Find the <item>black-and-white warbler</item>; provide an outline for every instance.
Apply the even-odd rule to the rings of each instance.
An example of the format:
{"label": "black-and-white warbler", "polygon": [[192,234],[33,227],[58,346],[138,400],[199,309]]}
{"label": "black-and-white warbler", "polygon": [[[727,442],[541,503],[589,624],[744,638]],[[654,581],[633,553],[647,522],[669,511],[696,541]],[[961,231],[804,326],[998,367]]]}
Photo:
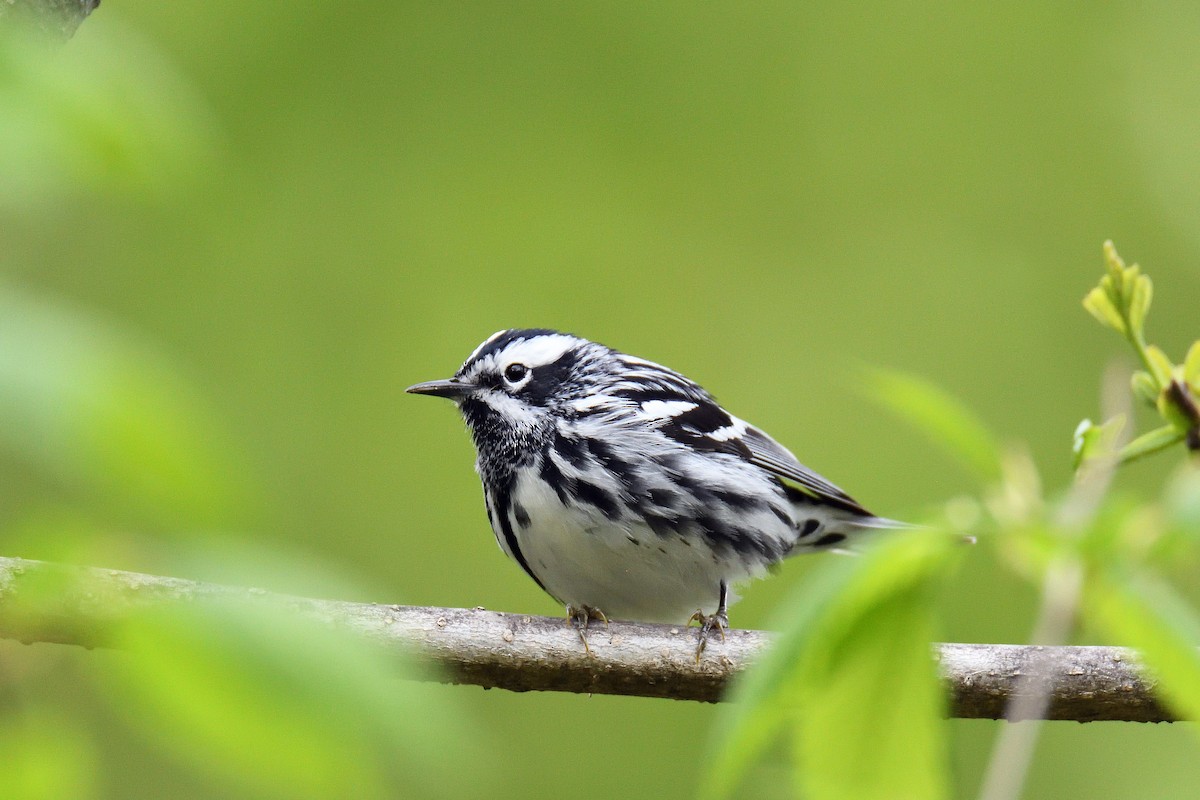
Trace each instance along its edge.
{"label": "black-and-white warbler", "polygon": [[498,332],[478,347],[451,379],[416,384],[406,391],[454,399],[473,436],[489,519],[501,548],[542,588],[564,606],[584,641],[588,620],[616,618],[677,623],[701,622],[699,654],[714,628],[724,636],[731,585],[764,574],[769,566],[794,553],[836,548],[860,530],[900,525],[872,514],[835,485],[807,468],[772,438],[722,409],[708,392],[676,371],[574,336],[544,329],[517,329]]}

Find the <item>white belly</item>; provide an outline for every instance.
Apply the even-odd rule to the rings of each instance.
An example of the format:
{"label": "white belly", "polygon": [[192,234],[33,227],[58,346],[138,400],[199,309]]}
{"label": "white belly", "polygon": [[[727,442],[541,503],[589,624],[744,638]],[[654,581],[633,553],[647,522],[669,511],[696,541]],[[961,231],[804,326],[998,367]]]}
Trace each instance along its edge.
{"label": "white belly", "polygon": [[[719,556],[700,539],[688,536],[687,543],[678,535],[660,536],[640,521],[614,522],[593,506],[563,507],[553,489],[536,477],[521,477],[512,494],[526,512],[520,516],[510,509],[509,522],[525,561],[550,594],[564,604],[595,607],[611,618],[684,624],[697,609],[709,615],[717,611],[722,580],[730,584],[754,576],[754,571],[736,556]],[[507,551],[503,535],[498,535],[502,547]]]}

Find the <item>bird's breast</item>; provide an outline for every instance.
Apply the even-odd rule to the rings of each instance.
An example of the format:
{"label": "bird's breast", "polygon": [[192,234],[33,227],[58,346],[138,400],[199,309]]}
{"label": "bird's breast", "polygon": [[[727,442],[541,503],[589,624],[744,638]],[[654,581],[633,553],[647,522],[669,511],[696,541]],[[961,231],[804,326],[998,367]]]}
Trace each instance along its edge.
{"label": "bird's breast", "polygon": [[552,596],[565,605],[591,606],[614,618],[683,623],[698,609],[710,614],[716,611],[721,581],[732,583],[762,574],[769,562],[761,558],[745,558],[745,554],[708,538],[694,521],[680,520],[673,526],[654,526],[631,510],[614,515],[595,505],[576,501],[543,479],[539,469],[518,470],[504,511],[495,507],[492,520],[502,547]]}

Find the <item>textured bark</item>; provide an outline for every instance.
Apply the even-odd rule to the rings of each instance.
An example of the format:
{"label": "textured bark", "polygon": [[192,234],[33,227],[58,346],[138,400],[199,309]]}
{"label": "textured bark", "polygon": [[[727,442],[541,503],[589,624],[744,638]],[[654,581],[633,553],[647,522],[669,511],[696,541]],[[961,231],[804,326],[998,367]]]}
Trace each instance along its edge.
{"label": "textured bark", "polygon": [[[308,599],[181,579],[0,557],[0,638],[104,647],[113,626],[140,613],[229,600],[276,604],[321,623],[351,630],[382,646],[415,655],[450,682],[521,691],[562,691],[716,702],[729,684],[770,642],[770,634],[751,630],[730,630],[725,641],[713,640],[699,662],[695,657],[697,630],[676,626],[629,623],[595,624],[589,636],[590,655],[564,619],[508,614],[475,609],[398,606]],[[1140,673],[1133,651],[1110,647],[1040,647],[984,644],[942,644],[934,647],[951,696],[952,717],[1001,719],[1012,696],[1031,683],[1023,678],[1033,669],[1047,669],[1053,676],[1047,718],[1059,720],[1169,721],[1173,717],[1154,699],[1154,684]]]}

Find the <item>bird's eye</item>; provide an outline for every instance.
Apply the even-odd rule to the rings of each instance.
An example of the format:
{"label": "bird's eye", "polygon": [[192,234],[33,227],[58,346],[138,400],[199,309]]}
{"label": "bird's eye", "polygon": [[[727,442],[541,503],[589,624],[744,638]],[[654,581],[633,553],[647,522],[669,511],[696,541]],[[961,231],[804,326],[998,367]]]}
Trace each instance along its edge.
{"label": "bird's eye", "polygon": [[513,363],[506,367],[504,372],[504,376],[507,382],[514,384],[518,383],[525,378],[529,371],[527,367],[520,363]]}

